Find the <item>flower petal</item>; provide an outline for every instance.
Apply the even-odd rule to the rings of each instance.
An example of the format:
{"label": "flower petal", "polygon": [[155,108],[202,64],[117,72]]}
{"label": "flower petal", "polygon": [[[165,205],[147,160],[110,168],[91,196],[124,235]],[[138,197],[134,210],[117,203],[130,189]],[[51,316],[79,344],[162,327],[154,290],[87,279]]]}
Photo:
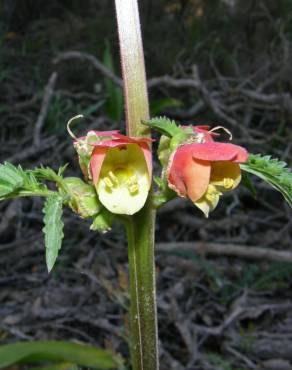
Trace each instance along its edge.
{"label": "flower petal", "polygon": [[109,137],[114,136],[118,134],[119,134],[119,130],[113,130],[109,131],[94,131],[94,133],[98,136],[105,137]]}
{"label": "flower petal", "polygon": [[221,194],[216,187],[210,184],[207,189],[207,190],[203,196],[197,201],[194,204],[204,213],[205,217],[209,218],[209,213],[215,209],[217,207],[220,197]]}
{"label": "flower petal", "polygon": [[239,165],[240,164],[227,161],[220,161],[216,162],[211,162],[211,172],[210,183],[216,186],[220,191],[225,192],[233,189],[237,187],[241,180],[241,173]]}
{"label": "flower petal", "polygon": [[238,151],[237,155],[233,161],[237,163],[245,163],[248,159],[248,154],[247,150],[242,147],[238,146],[236,147],[238,147]]}
{"label": "flower petal", "polygon": [[243,153],[244,149],[236,145],[228,143],[207,142],[205,143],[196,143],[192,144],[192,154],[194,158],[202,160],[213,161],[227,161],[238,160],[238,158],[243,157]]}
{"label": "flower petal", "polygon": [[139,144],[139,145],[143,152],[145,160],[147,165],[149,177],[151,180],[152,176],[152,153],[150,149],[148,144],[144,142],[142,143]]}
{"label": "flower petal", "polygon": [[139,211],[144,205],[146,201],[151,184],[151,180],[143,150],[138,144],[128,144],[126,145],[109,148],[103,161],[98,181],[94,183],[101,203],[111,212],[117,214],[122,214],[131,215]]}
{"label": "flower petal", "polygon": [[143,142],[150,143],[156,140],[146,137],[131,137],[118,133],[117,133],[113,135],[114,138],[122,140],[129,143],[134,143],[138,144]]}
{"label": "flower petal", "polygon": [[209,161],[194,160],[192,153],[192,145],[185,145],[178,148],[174,154],[171,163],[167,172],[168,183],[170,188],[177,192],[179,196],[187,196],[194,202],[202,197],[206,190],[209,184],[211,167]]}
{"label": "flower petal", "polygon": [[214,141],[213,136],[219,136],[217,133],[209,132],[209,129],[210,127],[206,125],[201,125],[197,126],[193,126],[193,131],[198,134],[202,136],[203,136],[203,142],[212,142]]}
{"label": "flower petal", "polygon": [[106,155],[108,148],[104,147],[95,147],[92,153],[90,161],[90,169],[94,185],[98,183],[99,178],[102,165]]}

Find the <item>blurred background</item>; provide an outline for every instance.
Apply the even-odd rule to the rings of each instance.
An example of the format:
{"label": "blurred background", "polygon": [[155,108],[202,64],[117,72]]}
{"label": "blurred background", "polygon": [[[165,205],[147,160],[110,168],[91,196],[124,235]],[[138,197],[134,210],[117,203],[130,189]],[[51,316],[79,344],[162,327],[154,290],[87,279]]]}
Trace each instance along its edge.
{"label": "blurred background", "polygon": [[[257,369],[292,370],[292,286],[291,211],[278,194],[256,179],[257,198],[245,186],[225,196],[207,221],[187,200],[173,200],[159,212],[157,226],[157,274],[161,369],[182,370],[230,370]],[[291,165],[292,130],[292,4],[290,0],[139,0],[152,115],[166,115],[180,123],[222,125],[232,131],[235,143],[245,146],[253,153],[272,154]],[[56,168],[68,162],[67,175],[81,175],[71,140],[66,131],[66,120],[77,114],[84,114],[86,118],[74,130],[80,135],[91,129],[103,130],[124,129],[123,102],[122,93],[116,77],[120,77],[119,55],[113,0],[0,0],[0,119],[1,161],[8,160],[29,169],[41,164]],[[123,229],[118,224],[108,235],[97,235],[89,230],[89,223],[65,211],[65,239],[56,267],[50,275],[46,271],[42,230],[42,199],[23,199],[0,203],[0,343],[38,339],[67,339],[105,347],[128,357],[127,339],[128,333],[127,307],[128,301],[127,249]],[[259,259],[256,248],[267,248]],[[289,252],[283,260],[278,251]]]}

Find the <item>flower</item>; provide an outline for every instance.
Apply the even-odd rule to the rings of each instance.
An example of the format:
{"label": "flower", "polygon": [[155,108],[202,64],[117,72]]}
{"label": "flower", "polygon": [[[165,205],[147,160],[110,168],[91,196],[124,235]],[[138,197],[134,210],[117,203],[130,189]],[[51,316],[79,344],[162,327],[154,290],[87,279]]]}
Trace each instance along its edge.
{"label": "flower", "polygon": [[128,137],[115,132],[111,134],[111,139],[101,141],[101,140],[89,143],[93,148],[90,158],[90,171],[92,179],[101,203],[112,213],[131,215],[137,212],[144,206],[151,186],[152,168],[152,164],[151,153],[149,145],[152,139]]}
{"label": "flower", "polygon": [[110,131],[98,131],[90,130],[86,135],[82,137],[76,138],[74,134],[70,131],[71,136],[75,139],[73,145],[78,154],[79,164],[83,174],[86,180],[91,180],[91,175],[89,167],[90,159],[93,149],[94,148],[92,144],[98,142],[111,140],[113,135],[118,134],[118,130]]}
{"label": "flower", "polygon": [[233,144],[227,143],[214,142],[213,137],[215,135],[212,131],[208,131],[208,126],[198,126],[193,128],[194,134],[193,142],[182,144],[174,151],[170,157],[166,173],[166,177],[168,182],[168,186],[176,192],[179,196],[190,198],[195,205],[208,217],[210,211],[214,210],[218,203],[220,197],[224,192],[229,191],[237,187],[240,182],[241,178],[239,163],[247,162],[248,154],[244,148]]}

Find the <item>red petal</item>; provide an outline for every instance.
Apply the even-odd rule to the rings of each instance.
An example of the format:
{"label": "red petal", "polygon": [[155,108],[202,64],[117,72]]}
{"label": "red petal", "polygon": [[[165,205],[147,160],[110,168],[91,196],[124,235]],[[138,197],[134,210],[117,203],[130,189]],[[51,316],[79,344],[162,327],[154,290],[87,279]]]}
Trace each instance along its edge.
{"label": "red petal", "polygon": [[100,137],[109,136],[107,137],[113,136],[119,133],[119,130],[114,130],[110,131],[94,131],[97,136],[102,136]]}
{"label": "red petal", "polygon": [[242,156],[243,158],[243,153],[244,149],[236,145],[227,143],[209,142],[204,143],[191,144],[192,148],[192,154],[194,158],[202,160],[215,161],[237,161],[237,157],[238,155],[240,160]]}
{"label": "red petal", "polygon": [[105,147],[95,147],[92,153],[90,161],[90,166],[91,174],[93,179],[93,183],[95,186],[98,182],[99,177],[102,165],[106,155],[106,153],[108,149]]}
{"label": "red petal", "polygon": [[194,202],[201,198],[207,189],[210,179],[211,166],[209,161],[194,160],[192,156],[192,150],[191,145],[186,145],[177,149],[174,155],[170,166],[167,175],[169,186],[181,196],[187,196]]}
{"label": "red petal", "polygon": [[114,138],[122,140],[127,141],[130,143],[136,143],[138,144],[142,142],[146,142],[150,143],[156,140],[150,138],[144,137],[134,137],[128,136],[118,133],[113,135]]}
{"label": "red petal", "polygon": [[243,163],[247,161],[248,157],[248,152],[242,147],[238,146],[238,150],[239,149],[236,157],[233,161],[237,163]]}
{"label": "red petal", "polygon": [[151,180],[152,176],[152,153],[150,149],[148,144],[146,143],[141,143],[139,146],[143,152],[144,156],[147,166],[149,177]]}

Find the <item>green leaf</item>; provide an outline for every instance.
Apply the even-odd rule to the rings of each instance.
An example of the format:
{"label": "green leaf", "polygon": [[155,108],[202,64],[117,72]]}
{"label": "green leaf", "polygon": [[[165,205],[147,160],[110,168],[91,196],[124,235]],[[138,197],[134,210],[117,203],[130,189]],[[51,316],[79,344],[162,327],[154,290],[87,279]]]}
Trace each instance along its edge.
{"label": "green leaf", "polygon": [[59,363],[56,363],[44,366],[34,367],[29,370],[78,370],[78,366],[75,364],[68,362],[63,362]]}
{"label": "green leaf", "polygon": [[243,171],[242,176],[241,183],[249,190],[253,197],[254,198],[256,199],[257,195],[257,192],[255,187],[248,174],[244,172]]}
{"label": "green leaf", "polygon": [[82,366],[97,369],[118,369],[121,363],[121,359],[108,351],[90,346],[61,341],[39,341],[37,342],[23,342],[4,345],[0,346],[0,368],[4,368],[17,363],[24,363],[29,364],[37,362],[48,361],[54,362],[67,361]]}
{"label": "green leaf", "polygon": [[[46,186],[38,181],[38,179],[42,179],[41,176],[35,176],[44,168],[33,170],[23,170],[20,166],[16,167],[10,163],[6,162],[4,164],[0,164],[0,201],[5,199],[31,195],[29,196],[47,196],[52,192],[48,190]],[[58,178],[58,174],[54,173],[54,171],[48,168],[46,171],[51,171]],[[59,170],[62,171],[63,167]]]}
{"label": "green leaf", "polygon": [[25,178],[25,174],[21,167],[16,167],[8,162],[4,162],[6,163],[0,165],[0,197],[4,197],[9,194],[15,191],[23,186]]}
{"label": "green leaf", "polygon": [[155,115],[161,113],[165,108],[174,107],[179,107],[183,106],[183,105],[182,101],[169,97],[165,97],[167,98],[158,99],[151,102],[150,107],[151,115]]}
{"label": "green leaf", "polygon": [[67,164],[59,168],[58,172],[55,172],[52,168],[48,167],[44,167],[42,166],[33,170],[30,171],[36,179],[42,180],[46,180],[54,182],[58,184],[62,184],[63,178],[63,176],[62,176],[67,166]]}
{"label": "green leaf", "polygon": [[292,174],[286,163],[277,159],[274,159],[269,156],[265,156],[250,154],[249,157],[248,162],[240,165],[241,169],[257,176],[265,181],[278,191],[280,191],[291,208],[292,206]]}
{"label": "green leaf", "polygon": [[63,236],[64,236],[63,232],[62,207],[63,199],[59,194],[55,194],[47,198],[45,205],[43,209],[44,217],[44,225],[43,231],[45,235],[46,256],[46,260],[48,271],[50,272],[54,265],[61,247]]}
{"label": "green leaf", "polygon": [[171,120],[166,117],[156,117],[146,121],[142,121],[143,124],[151,128],[156,130],[165,135],[169,137],[172,137],[178,134],[182,134],[182,129],[177,126],[175,122],[176,121]]}
{"label": "green leaf", "polygon": [[[114,82],[110,78],[105,78],[105,86],[107,95],[106,110],[107,115],[114,121],[120,121],[122,117],[123,111],[123,96],[121,87],[116,86]],[[110,71],[115,72],[114,67],[113,59],[109,43],[106,41],[106,46],[103,57],[103,63]]]}

